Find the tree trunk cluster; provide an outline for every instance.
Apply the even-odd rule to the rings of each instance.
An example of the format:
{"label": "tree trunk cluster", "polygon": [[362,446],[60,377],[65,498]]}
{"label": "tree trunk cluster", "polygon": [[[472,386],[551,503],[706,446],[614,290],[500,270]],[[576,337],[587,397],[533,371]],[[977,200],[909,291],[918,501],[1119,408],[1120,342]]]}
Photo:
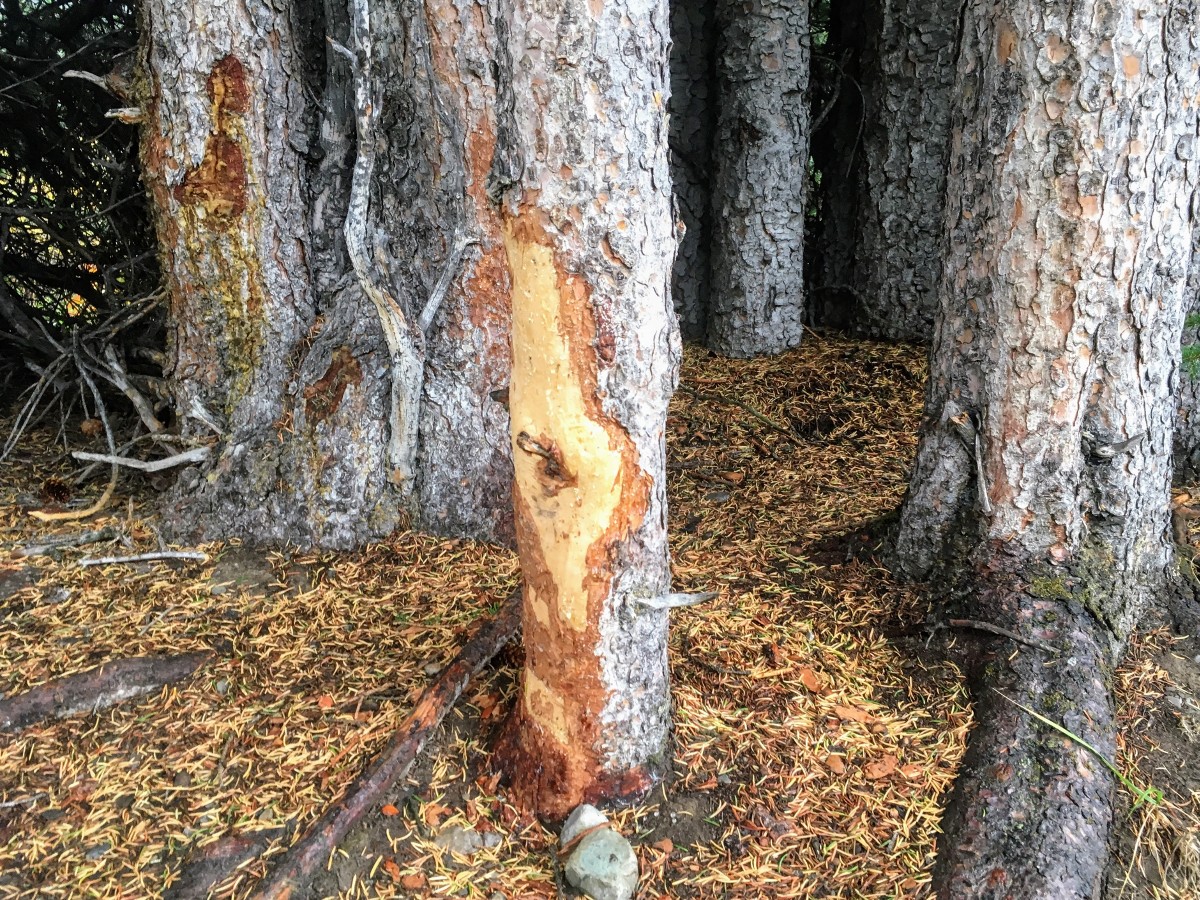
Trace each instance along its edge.
{"label": "tree trunk cluster", "polygon": [[1197,290],[1198,2],[1168,0],[1143,8],[1086,3],[875,0],[820,5],[825,104],[813,120],[808,101],[812,40],[808,4],[716,1],[452,0],[310,0],[237,6],[145,0],[142,57],[142,157],[171,294],[171,373],[180,433],[215,452],[174,487],[171,516],[182,534],[349,548],[403,525],[516,543],[522,560],[525,666],[517,706],[496,751],[518,799],[555,819],[584,799],[632,798],[660,779],[670,749],[666,641],[665,418],[684,335],[732,357],[779,352],[798,345],[804,325],[806,223],[819,215],[821,256],[809,269],[814,314],[877,338],[932,341],[926,420],[896,538],[895,563],[904,573],[948,586],[939,608],[1024,638],[1016,655],[989,638],[976,655],[981,721],[950,810],[939,879],[943,896],[1092,896],[1107,827],[1108,773],[1078,748],[1039,732],[1042,719],[1060,722],[1104,752],[1112,747],[1107,680],[1151,592],[1162,590],[1173,560],[1168,526],[1172,444],[1191,459],[1200,418],[1177,353]]}

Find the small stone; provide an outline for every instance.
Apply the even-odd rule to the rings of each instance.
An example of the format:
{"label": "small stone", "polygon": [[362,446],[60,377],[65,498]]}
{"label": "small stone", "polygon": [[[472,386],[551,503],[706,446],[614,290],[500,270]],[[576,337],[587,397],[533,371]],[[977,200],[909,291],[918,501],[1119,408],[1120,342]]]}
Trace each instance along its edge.
{"label": "small stone", "polygon": [[434,843],[442,850],[465,857],[471,856],[484,847],[489,845],[486,838],[470,826],[451,825],[441,831],[435,839]]}
{"label": "small stone", "polygon": [[724,503],[729,501],[731,497],[730,493],[726,491],[713,491],[703,495],[705,500],[716,503]]}
{"label": "small stone", "polygon": [[571,813],[564,824],[560,836],[560,846],[565,848],[573,842],[578,836],[587,831],[598,826],[608,824],[609,820],[599,809],[589,804],[582,804]]}
{"label": "small stone", "polygon": [[219,696],[223,696],[227,695],[230,688],[230,681],[226,678],[220,678],[215,685],[215,690]]}
{"label": "small stone", "polygon": [[135,801],[135,796],[132,794],[126,794],[118,797],[114,802],[114,807],[118,810],[122,811],[131,808]]}
{"label": "small stone", "polygon": [[45,822],[51,822],[62,818],[67,814],[64,810],[56,808],[49,808],[40,812],[40,818]]}
{"label": "small stone", "polygon": [[568,858],[565,867],[565,874],[568,882],[594,900],[629,900],[633,897],[638,881],[638,864],[632,848],[626,838],[609,828],[601,828],[584,835]]}
{"label": "small stone", "polygon": [[212,585],[210,589],[210,595],[216,597],[224,595],[229,591],[231,584],[227,582]]}
{"label": "small stone", "polygon": [[185,771],[181,771],[174,777],[173,782],[174,786],[178,788],[183,788],[190,787],[192,782],[191,775]]}
{"label": "small stone", "polygon": [[718,784],[723,785],[728,785],[732,783],[732,779],[728,774],[722,773],[717,776],[717,780]]}
{"label": "small stone", "polygon": [[438,674],[442,669],[441,663],[431,662],[423,665],[423,672],[428,676],[433,676]]}
{"label": "small stone", "polygon": [[108,853],[111,849],[111,844],[104,842],[92,847],[85,851],[85,857],[89,860],[98,860]]}

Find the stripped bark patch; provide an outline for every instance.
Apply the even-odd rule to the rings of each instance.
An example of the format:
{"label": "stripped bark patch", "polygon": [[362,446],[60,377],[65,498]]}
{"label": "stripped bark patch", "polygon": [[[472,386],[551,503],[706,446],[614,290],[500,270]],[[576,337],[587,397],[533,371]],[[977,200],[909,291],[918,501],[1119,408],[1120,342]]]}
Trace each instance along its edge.
{"label": "stripped bark patch", "polygon": [[347,389],[362,383],[362,372],[361,367],[349,347],[342,346],[334,350],[329,367],[321,378],[303,390],[306,418],[310,424],[316,424],[328,418],[340,405]]}

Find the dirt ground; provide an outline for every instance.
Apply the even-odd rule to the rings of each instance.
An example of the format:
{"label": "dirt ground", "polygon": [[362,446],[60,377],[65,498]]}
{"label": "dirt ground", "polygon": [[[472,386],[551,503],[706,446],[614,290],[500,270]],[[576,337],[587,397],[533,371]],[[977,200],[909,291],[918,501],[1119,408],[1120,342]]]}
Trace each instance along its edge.
{"label": "dirt ground", "polygon": [[[924,377],[923,350],[814,336],[801,351],[767,360],[728,361],[690,350],[669,422],[671,527],[676,590],[717,590],[716,601],[674,613],[671,646],[676,728],[673,779],[644,803],[613,815],[640,857],[640,898],[926,897],[942,802],[962,754],[972,717],[960,674],[926,650],[926,592],[894,581],[874,555],[881,522],[899,503],[913,451]],[[472,625],[512,592],[518,576],[514,555],[501,547],[403,534],[350,555],[251,550],[232,544],[203,546],[208,559],[83,566],[84,558],[158,550],[150,480],[124,474],[112,502],[88,520],[39,524],[30,511],[85,507],[104,490],[105,471],[80,484],[66,449],[103,449],[52,412],[0,469],[0,694],[13,695],[47,680],[128,656],[210,650],[214,658],[193,677],[142,698],[0,737],[0,897],[203,897],[212,871],[226,871],[212,895],[246,897],[271,864],[340,794],[382,746]],[[410,774],[338,849],[310,896],[548,898],[560,896],[553,833],[511,807],[489,765],[488,746],[512,699],[520,649],[509,648],[471,684]],[[1161,789],[1164,802],[1122,812],[1114,833],[1114,865],[1105,897],[1200,897],[1193,881],[1200,774],[1193,749],[1200,726],[1200,643],[1188,636],[1187,603],[1164,602],[1117,677],[1123,733],[1118,767],[1136,784]],[[452,828],[468,825],[487,840],[471,857],[457,856],[438,846]],[[108,528],[106,541],[22,556],[36,542]]]}

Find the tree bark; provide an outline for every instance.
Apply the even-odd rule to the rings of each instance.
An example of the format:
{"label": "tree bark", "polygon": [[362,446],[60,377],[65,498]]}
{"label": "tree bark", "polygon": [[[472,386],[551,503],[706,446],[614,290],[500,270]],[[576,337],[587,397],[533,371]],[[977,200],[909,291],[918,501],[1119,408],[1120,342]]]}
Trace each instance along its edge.
{"label": "tree bark", "polygon": [[715,70],[716,34],[714,0],[677,0],[670,8],[672,42],[670,63],[671,79],[670,124],[671,168],[678,217],[683,228],[673,269],[672,294],[683,340],[703,341],[707,326],[710,280],[712,142],[716,127],[717,104]]}
{"label": "tree bark", "polygon": [[707,344],[716,352],[735,357],[777,353],[800,344],[804,296],[803,260],[809,132],[807,93],[810,50],[807,4],[768,0],[717,0],[719,116],[714,146],[712,279]]}
{"label": "tree bark", "polygon": [[548,818],[561,818],[581,801],[640,796],[657,782],[667,762],[670,710],[666,646],[667,613],[637,602],[669,591],[665,504],[665,415],[678,372],[680,346],[667,283],[674,250],[667,143],[668,15],[666,2],[516,0],[512,15],[513,119],[506,129],[523,164],[521,183],[508,194],[504,229],[513,284],[513,373],[509,397],[515,471],[514,504],[524,587],[523,632],[526,655],[519,701],[495,753],[518,801]]}
{"label": "tree bark", "polygon": [[[505,411],[490,395],[507,382],[507,287],[497,215],[484,190],[494,139],[490,66],[491,21],[481,3],[413,3],[402,20],[386,10],[373,21],[365,4],[357,33],[345,3],[247,7],[234,17],[212,9],[219,26],[197,29],[207,10],[183,14],[154,2],[147,5],[145,34],[146,110],[143,156],[171,288],[175,392],[183,436],[218,441],[213,465],[185,473],[172,493],[168,518],[180,537],[242,537],[257,542],[351,548],[409,521],[431,530],[491,539],[511,537],[511,514],[505,498],[511,479]],[[320,115],[305,97],[319,84]]]}
{"label": "tree bark", "polygon": [[863,12],[845,4],[834,4],[835,32],[856,55],[857,85],[843,85],[839,97],[844,110],[822,173],[828,240],[822,262],[822,281],[849,309],[829,314],[846,321],[855,333],[891,340],[927,341],[931,338],[942,255],[944,195],[951,120],[960,0],[882,0]]}
{"label": "tree bark", "polygon": [[[1192,485],[1200,479],[1200,362],[1193,358],[1183,366],[1179,380],[1174,448],[1175,454],[1176,479]],[[1200,345],[1200,325],[1194,324],[1196,316],[1200,316],[1200,225],[1193,227],[1192,258],[1190,265],[1187,290],[1188,316],[1183,333],[1181,353],[1195,352]],[[1193,220],[1200,223],[1200,212],[1194,213]]]}
{"label": "tree bark", "polygon": [[[1191,236],[1190,209],[1197,182],[1195,0],[1177,0],[1154,10],[1108,7],[1096,2],[1050,5],[1023,0],[966,3],[954,95],[964,99],[954,121],[947,194],[948,236],[923,434],[898,536],[897,560],[910,575],[937,575],[939,563],[967,574],[958,601],[1002,627],[1044,638],[1060,650],[1052,686],[1019,661],[998,661],[983,673],[983,685],[1011,684],[1024,705],[1061,724],[1064,709],[1095,713],[1094,723],[1075,723],[1103,747],[1112,734],[1093,682],[1076,674],[1092,664],[1107,678],[1151,591],[1162,590],[1172,561],[1168,513],[1174,403]],[[1036,799],[1022,816],[972,818],[966,827],[950,815],[939,884],[943,897],[1033,896],[1089,897],[1102,870],[1106,824],[1087,779],[1104,785],[1109,777],[1057,741],[1051,781],[1038,766],[1017,766],[1000,781],[968,763],[951,803],[952,809],[979,809],[992,789]],[[1037,721],[1022,712],[1013,730],[988,700],[971,746],[1027,752],[1020,742]],[[1051,802],[1065,794],[1080,800],[1069,805]],[[984,765],[987,754],[971,750],[971,758]]]}

